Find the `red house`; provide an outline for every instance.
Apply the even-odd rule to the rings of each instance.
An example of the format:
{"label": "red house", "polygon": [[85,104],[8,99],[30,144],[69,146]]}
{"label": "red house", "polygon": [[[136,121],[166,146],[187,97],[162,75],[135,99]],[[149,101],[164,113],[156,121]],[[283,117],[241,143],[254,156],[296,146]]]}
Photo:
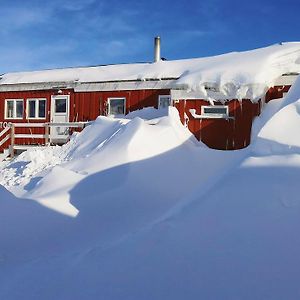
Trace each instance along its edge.
{"label": "red house", "polygon": [[[0,149],[6,149],[12,142],[15,148],[30,145],[65,142],[69,134],[68,128],[78,126],[83,122],[93,120],[100,115],[124,115],[132,111],[152,106],[160,109],[171,104],[178,109],[182,123],[186,125],[195,136],[211,148],[226,150],[240,149],[249,146],[253,119],[259,115],[265,103],[273,99],[280,98],[287,92],[300,72],[300,43],[285,43],[250,51],[221,55],[213,57],[171,61],[160,60],[160,39],[155,39],[155,61],[150,63],[126,64],[79,68],[71,68],[29,72],[8,73],[0,76]],[[13,128],[6,125],[13,124]]]}

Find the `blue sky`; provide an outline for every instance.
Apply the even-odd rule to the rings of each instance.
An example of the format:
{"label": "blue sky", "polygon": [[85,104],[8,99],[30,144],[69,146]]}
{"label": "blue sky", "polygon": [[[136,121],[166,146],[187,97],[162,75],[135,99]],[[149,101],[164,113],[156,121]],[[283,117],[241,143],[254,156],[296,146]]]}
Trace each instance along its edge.
{"label": "blue sky", "polygon": [[116,0],[103,1],[91,0],[0,0],[0,73],[13,71],[34,70],[61,67],[149,61],[153,60],[153,37],[160,34],[162,41],[162,56],[168,59],[175,59],[206,56],[261,47],[283,41],[300,41],[300,21],[299,17],[300,5],[300,0],[248,1],[223,0],[189,1],[167,0],[156,1]]}

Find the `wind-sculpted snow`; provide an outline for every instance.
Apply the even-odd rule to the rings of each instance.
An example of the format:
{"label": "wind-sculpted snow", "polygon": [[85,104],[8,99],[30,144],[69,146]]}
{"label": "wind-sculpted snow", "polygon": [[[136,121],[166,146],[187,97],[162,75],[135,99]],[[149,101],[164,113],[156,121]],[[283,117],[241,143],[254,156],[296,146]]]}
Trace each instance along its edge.
{"label": "wind-sculpted snow", "polygon": [[[250,148],[237,151],[222,151],[212,150],[197,142],[188,130],[181,124],[176,110],[172,108],[167,116],[143,120],[136,112],[132,119],[112,119],[101,117],[74,137],[65,146],[35,150],[23,154],[11,162],[6,162],[0,169],[1,183],[12,192],[0,187],[0,299],[62,299],[131,299],[250,299],[294,300],[299,298],[300,240],[298,232],[300,207],[298,184],[300,177],[300,151],[295,147],[290,155],[286,147],[275,153],[259,152],[256,143]],[[287,108],[297,105],[291,101],[284,106],[285,98],[270,105],[261,118],[256,121],[254,132],[261,133],[276,116],[286,115],[285,124],[298,119],[289,117],[296,112]],[[268,136],[274,143],[282,137],[280,130]],[[140,116],[155,113],[141,111]]]}
{"label": "wind-sculpted snow", "polygon": [[254,144],[255,151],[262,154],[276,154],[299,153],[300,149],[300,136],[299,132],[300,124],[300,78],[299,76],[291,89],[284,99],[279,102],[280,104],[270,118],[265,117],[261,118],[268,120],[258,133],[256,141]]}

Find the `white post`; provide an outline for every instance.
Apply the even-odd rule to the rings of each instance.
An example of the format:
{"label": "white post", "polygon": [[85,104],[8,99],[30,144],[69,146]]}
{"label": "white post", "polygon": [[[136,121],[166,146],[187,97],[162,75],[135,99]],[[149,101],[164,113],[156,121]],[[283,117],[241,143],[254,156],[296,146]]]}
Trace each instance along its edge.
{"label": "white post", "polygon": [[10,136],[11,142],[9,147],[10,157],[12,158],[14,157],[14,153],[15,137],[15,125],[13,124],[11,124],[11,129]]}
{"label": "white post", "polygon": [[49,125],[47,122],[45,125],[45,145],[48,145],[49,143]]}

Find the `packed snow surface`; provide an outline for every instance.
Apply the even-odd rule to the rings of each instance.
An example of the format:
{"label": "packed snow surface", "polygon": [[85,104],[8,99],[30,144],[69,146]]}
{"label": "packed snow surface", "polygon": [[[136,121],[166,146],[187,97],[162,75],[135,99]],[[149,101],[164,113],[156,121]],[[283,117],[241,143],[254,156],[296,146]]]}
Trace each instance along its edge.
{"label": "packed snow surface", "polygon": [[[175,86],[183,86],[189,91],[196,91],[198,97],[224,99],[241,99],[246,98],[255,101],[262,97],[268,88],[274,84],[275,80],[283,74],[293,72],[300,73],[300,42],[293,43],[282,43],[263,48],[242,52],[235,52],[211,57],[188,59],[169,61],[160,61],[156,63],[142,63],[79,68],[74,68],[29,72],[9,73],[3,75],[0,84],[1,85],[21,84],[26,83],[70,82],[78,84],[83,83],[99,82],[128,81],[162,79],[177,79]],[[210,93],[211,88],[218,93]]]}
{"label": "packed snow surface", "polygon": [[[274,126],[277,116],[285,114],[284,125],[290,128],[297,118],[293,109],[285,109],[298,103],[295,89],[284,99],[273,101],[254,125],[253,145],[247,149],[227,152],[209,149],[195,140],[189,131],[181,125],[177,111],[171,108],[167,116],[161,116],[162,112],[149,109],[136,112],[126,119],[99,118],[64,146],[27,151],[11,162],[3,162],[0,170],[0,216],[0,299],[12,300],[17,299],[161,299],[247,299],[299,300],[300,254],[300,202],[298,184],[300,177],[300,152],[297,146],[290,147],[292,137],[285,141],[279,132],[266,130],[270,126]],[[270,147],[271,142],[286,146],[279,148]],[[259,143],[264,138],[268,144]]]}

